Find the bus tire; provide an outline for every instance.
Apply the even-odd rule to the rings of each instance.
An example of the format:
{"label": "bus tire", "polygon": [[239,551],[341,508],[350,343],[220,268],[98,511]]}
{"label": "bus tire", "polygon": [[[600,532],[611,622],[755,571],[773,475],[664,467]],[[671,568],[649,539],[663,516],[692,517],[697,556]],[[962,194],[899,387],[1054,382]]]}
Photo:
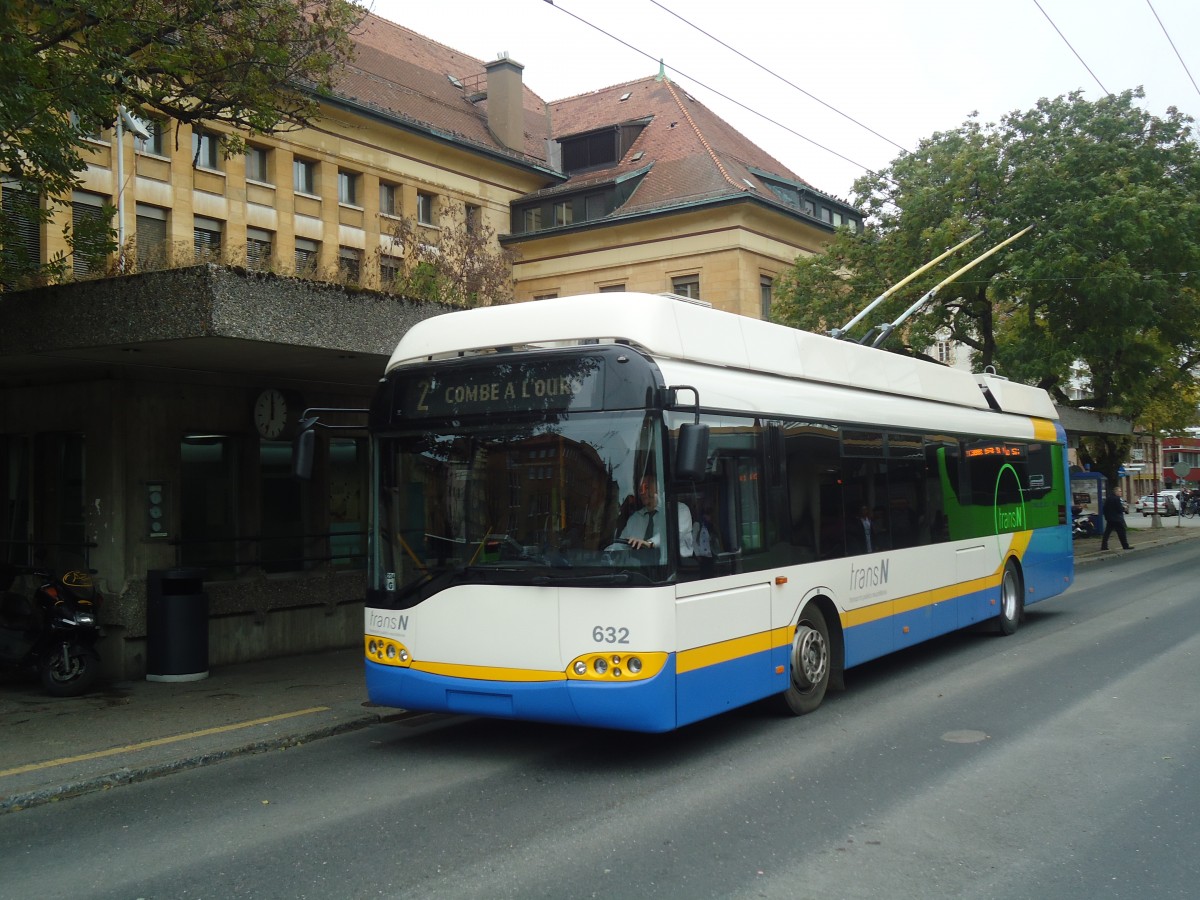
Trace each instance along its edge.
{"label": "bus tire", "polygon": [[819,707],[828,687],[831,673],[832,657],[829,630],[823,615],[815,603],[810,603],[802,612],[797,623],[794,637],[789,654],[789,686],[779,697],[781,707],[784,712],[797,716],[811,713]]}
{"label": "bus tire", "polygon": [[1023,616],[1023,581],[1016,565],[1011,559],[1006,562],[1000,587],[1000,614],[995,628],[999,635],[1010,635],[1016,632]]}

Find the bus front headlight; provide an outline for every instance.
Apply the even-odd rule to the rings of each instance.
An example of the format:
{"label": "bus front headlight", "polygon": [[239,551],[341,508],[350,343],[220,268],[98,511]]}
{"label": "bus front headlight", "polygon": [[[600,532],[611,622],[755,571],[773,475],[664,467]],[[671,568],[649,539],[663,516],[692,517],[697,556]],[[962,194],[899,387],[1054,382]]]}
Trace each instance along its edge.
{"label": "bus front headlight", "polygon": [[565,673],[569,679],[599,682],[631,681],[648,679],[656,676],[662,671],[670,656],[667,652],[652,651],[635,655],[626,655],[607,653],[590,653],[576,658],[567,667]]}

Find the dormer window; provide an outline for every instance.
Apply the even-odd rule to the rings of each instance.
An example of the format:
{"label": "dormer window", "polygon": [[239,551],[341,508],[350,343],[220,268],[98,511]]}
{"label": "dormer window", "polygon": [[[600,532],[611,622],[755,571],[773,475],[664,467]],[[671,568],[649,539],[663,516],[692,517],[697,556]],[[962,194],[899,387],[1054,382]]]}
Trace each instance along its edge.
{"label": "dormer window", "polygon": [[611,167],[617,165],[640,135],[651,119],[647,118],[625,122],[587,133],[560,138],[559,143],[562,150],[562,165],[564,173],[573,174],[582,171]]}
{"label": "dormer window", "polygon": [[618,161],[618,143],[619,129],[611,128],[603,131],[568,139],[561,141],[562,149],[562,163],[564,172],[571,173],[586,169],[600,168],[615,165]]}

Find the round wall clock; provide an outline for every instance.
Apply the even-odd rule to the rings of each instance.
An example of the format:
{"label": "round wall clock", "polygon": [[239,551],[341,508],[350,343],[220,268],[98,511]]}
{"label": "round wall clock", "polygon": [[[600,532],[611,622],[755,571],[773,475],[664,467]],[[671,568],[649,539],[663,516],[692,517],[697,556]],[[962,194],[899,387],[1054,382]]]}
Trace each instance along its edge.
{"label": "round wall clock", "polygon": [[258,432],[265,440],[276,440],[282,436],[292,411],[289,406],[289,400],[282,391],[273,388],[264,390],[259,394],[254,404],[253,417]]}

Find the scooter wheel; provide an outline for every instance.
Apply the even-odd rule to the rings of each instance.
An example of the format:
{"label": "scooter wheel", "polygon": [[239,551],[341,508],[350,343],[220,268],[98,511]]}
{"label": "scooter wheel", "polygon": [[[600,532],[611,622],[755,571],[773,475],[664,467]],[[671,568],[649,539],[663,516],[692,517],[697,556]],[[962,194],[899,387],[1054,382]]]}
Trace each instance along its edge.
{"label": "scooter wheel", "polygon": [[40,672],[43,687],[48,694],[57,697],[69,697],[78,696],[87,692],[97,680],[99,673],[98,660],[94,654],[82,648],[70,647],[65,658],[61,651],[52,653],[41,661]]}

